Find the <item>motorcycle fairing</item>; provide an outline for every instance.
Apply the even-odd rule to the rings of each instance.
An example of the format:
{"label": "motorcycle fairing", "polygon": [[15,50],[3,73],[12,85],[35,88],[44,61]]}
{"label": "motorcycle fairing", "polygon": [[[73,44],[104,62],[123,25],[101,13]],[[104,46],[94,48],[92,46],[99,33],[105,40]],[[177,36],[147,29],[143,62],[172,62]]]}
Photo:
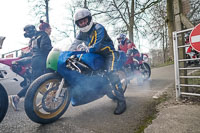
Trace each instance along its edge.
{"label": "motorcycle fairing", "polygon": [[119,54],[116,64],[117,70],[121,69],[124,65],[126,62],[127,58],[125,52],[121,51],[117,51],[119,52]]}
{"label": "motorcycle fairing", "polygon": [[73,55],[74,55],[80,59],[78,60],[80,60],[87,65],[93,70],[95,71],[101,68],[104,64],[104,59],[101,55],[93,53],[87,53],[83,51],[63,51],[65,52],[61,52],[59,56],[58,63],[65,63],[65,61]]}
{"label": "motorcycle fairing", "polygon": [[[81,51],[64,51],[66,52],[61,52],[59,58],[58,57],[57,71],[65,80],[72,88],[70,89],[72,94],[71,101],[72,105],[75,106],[85,104],[91,102],[104,96],[107,92],[110,87],[110,85],[108,80],[105,76],[99,75],[95,75],[89,76],[67,68],[66,65],[66,60],[72,56],[73,55],[74,55],[87,65],[94,71],[100,69],[104,64],[103,65],[104,61],[103,57],[100,55],[92,53],[88,53]],[[122,68],[126,60],[126,56],[124,52],[119,52],[118,55],[115,66],[117,70]]]}
{"label": "motorcycle fairing", "polygon": [[79,59],[80,60],[86,64],[95,71],[103,67],[104,63],[104,59],[101,55],[93,53],[86,53],[82,54],[78,54],[77,56]]}
{"label": "motorcycle fairing", "polygon": [[[72,94],[71,101],[72,105],[75,106],[85,104],[93,101],[102,97],[106,94],[106,89],[108,88],[109,82],[106,78],[99,75],[96,75],[90,76],[82,74],[76,71],[73,71],[67,68],[66,67],[66,60],[73,55],[78,55],[83,54],[83,56],[85,52],[76,51],[74,52],[71,51],[61,52],[58,61],[58,68],[57,70],[58,72],[72,88],[70,89]],[[94,61],[94,62],[91,63],[91,68],[96,69],[99,67],[94,65],[99,65],[99,63],[98,63]],[[81,60],[87,62],[89,62],[90,61],[85,58],[87,57],[82,56]],[[89,56],[93,56],[92,53],[85,53]],[[99,60],[103,58],[99,58],[99,56],[97,56]],[[90,57],[91,60],[96,59]],[[96,54],[93,55],[96,56]]]}
{"label": "motorcycle fairing", "polygon": [[15,58],[4,58],[6,59],[0,58],[0,63],[4,64],[8,66],[11,66],[13,61],[16,61],[20,59],[19,57]]}

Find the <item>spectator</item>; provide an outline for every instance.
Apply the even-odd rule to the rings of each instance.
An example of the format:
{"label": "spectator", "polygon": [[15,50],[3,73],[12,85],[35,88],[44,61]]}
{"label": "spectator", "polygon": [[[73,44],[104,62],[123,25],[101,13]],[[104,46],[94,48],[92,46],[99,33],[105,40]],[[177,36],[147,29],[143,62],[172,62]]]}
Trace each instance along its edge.
{"label": "spectator", "polygon": [[[38,77],[44,74],[49,71],[46,68],[46,61],[48,54],[52,48],[51,41],[49,36],[51,33],[51,28],[49,24],[45,22],[41,21],[39,22],[41,23],[39,27],[40,31],[35,32],[35,34],[24,34],[25,37],[29,37],[31,39],[30,41],[30,45],[32,53],[32,58],[31,62],[32,72],[31,82],[35,80]],[[17,106],[20,100],[20,98],[24,97],[27,91],[28,87],[25,88],[24,88],[16,95],[11,95],[10,97],[11,105],[13,106],[14,110],[18,110],[18,106]]]}

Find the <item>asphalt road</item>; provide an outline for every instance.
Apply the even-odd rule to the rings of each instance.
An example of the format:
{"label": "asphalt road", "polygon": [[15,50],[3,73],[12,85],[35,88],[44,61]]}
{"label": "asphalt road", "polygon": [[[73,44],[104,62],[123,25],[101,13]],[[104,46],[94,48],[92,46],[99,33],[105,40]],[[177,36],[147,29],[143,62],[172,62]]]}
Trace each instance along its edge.
{"label": "asphalt road", "polygon": [[[172,65],[165,67],[152,69],[152,75],[150,80],[146,81],[142,86],[138,86],[135,79],[131,81],[125,94],[126,99],[127,103],[127,108],[126,112],[121,115],[117,116],[113,114],[113,112],[117,104],[105,96],[100,99],[85,105],[74,107],[70,105],[68,109],[62,117],[57,121],[51,124],[46,125],[42,125],[32,122],[26,115],[23,106],[23,100],[20,100],[19,111],[14,111],[11,106],[10,106],[6,115],[4,119],[0,125],[0,133],[41,133],[56,133],[118,133],[134,133],[138,126],[142,124],[147,117],[152,114],[153,103],[154,99],[152,98],[157,92],[164,90],[168,86],[174,82],[174,66]],[[8,75],[9,79],[0,81],[5,87],[9,95],[10,94],[15,94],[21,89],[18,82],[22,79],[20,77],[16,77],[19,81],[10,80],[17,75],[13,74]]]}

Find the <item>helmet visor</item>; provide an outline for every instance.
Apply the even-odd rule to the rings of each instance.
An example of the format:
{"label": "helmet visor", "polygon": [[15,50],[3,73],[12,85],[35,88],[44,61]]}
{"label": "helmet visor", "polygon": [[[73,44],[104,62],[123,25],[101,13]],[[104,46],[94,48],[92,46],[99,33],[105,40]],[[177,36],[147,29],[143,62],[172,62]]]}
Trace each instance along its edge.
{"label": "helmet visor", "polygon": [[81,28],[85,27],[86,25],[87,27],[89,20],[88,22],[88,17],[86,17],[77,21],[77,25]]}

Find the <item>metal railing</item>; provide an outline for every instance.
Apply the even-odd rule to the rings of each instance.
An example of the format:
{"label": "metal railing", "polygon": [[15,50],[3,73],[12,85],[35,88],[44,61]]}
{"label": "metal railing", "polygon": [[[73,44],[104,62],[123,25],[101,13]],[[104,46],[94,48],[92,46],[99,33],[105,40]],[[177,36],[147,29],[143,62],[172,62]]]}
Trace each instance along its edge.
{"label": "metal railing", "polygon": [[28,46],[17,50],[15,50],[5,53],[1,55],[1,58],[12,58],[20,56],[22,53],[26,53],[30,51],[30,48]]}
{"label": "metal railing", "polygon": [[199,96],[200,96],[200,94],[199,93],[191,92],[184,92],[183,87],[200,87],[200,84],[187,84],[181,83],[181,79],[200,79],[200,75],[198,76],[192,76],[189,74],[182,76],[184,75],[180,75],[180,71],[183,70],[189,72],[187,71],[192,71],[196,70],[196,71],[200,70],[200,67],[196,66],[185,67],[180,67],[180,62],[185,62],[189,61],[200,60],[200,58],[190,59],[180,59],[179,54],[180,48],[184,48],[189,46],[191,45],[178,45],[178,40],[179,34],[183,34],[187,32],[189,32],[193,30],[193,28],[189,29],[176,32],[173,32],[173,39],[174,55],[174,62],[175,76],[175,80],[176,96],[177,100],[179,99],[181,95]]}
{"label": "metal railing", "polygon": [[2,54],[2,56],[1,58],[5,58],[12,57],[10,58],[17,57],[20,55],[21,49],[12,51]]}

